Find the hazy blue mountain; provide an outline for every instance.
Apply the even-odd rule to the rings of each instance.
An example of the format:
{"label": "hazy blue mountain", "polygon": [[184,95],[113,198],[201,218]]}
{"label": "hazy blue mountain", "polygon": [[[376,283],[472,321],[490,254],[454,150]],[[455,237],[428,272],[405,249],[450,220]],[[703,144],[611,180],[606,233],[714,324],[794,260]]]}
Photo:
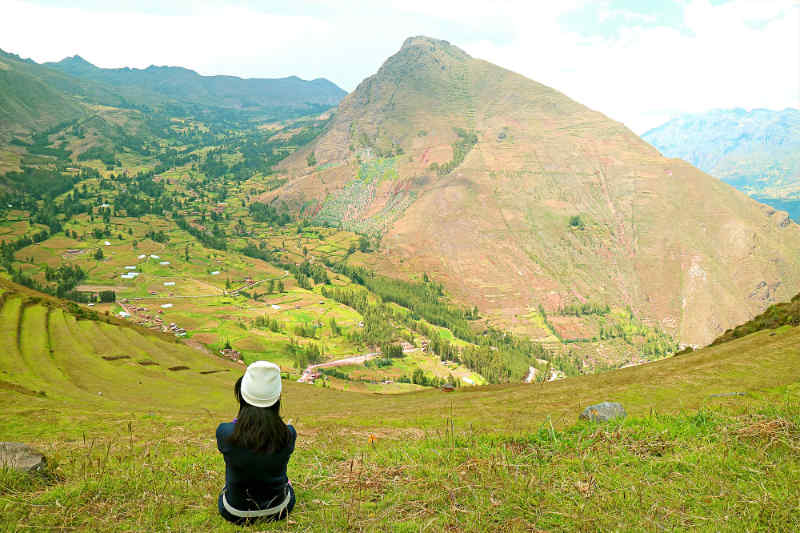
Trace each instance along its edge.
{"label": "hazy blue mountain", "polygon": [[324,77],[307,81],[294,76],[274,79],[245,79],[232,76],[203,76],[194,71],[180,67],[151,66],[144,69],[120,68],[113,69],[99,68],[77,55],[55,63],[46,63],[51,68],[79,78],[104,84],[113,87],[130,99],[151,98],[157,95],[184,104],[258,111],[268,111],[279,109],[313,110],[318,107],[325,108],[337,105],[347,93]]}
{"label": "hazy blue mountain", "polygon": [[772,199],[781,199],[779,208],[792,210],[796,200],[800,200],[800,110],[788,108],[782,111],[759,109],[748,111],[741,109],[717,110],[679,117],[645,133],[642,137],[667,156],[683,159],[712,175],[767,203]]}

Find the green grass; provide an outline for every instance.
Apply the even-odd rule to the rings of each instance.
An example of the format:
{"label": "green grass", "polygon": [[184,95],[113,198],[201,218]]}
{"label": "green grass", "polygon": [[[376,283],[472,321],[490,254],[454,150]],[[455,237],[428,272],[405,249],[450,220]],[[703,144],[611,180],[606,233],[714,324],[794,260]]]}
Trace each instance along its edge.
{"label": "green grass", "polygon": [[[637,367],[539,385],[501,385],[467,388],[448,394],[433,390],[391,395],[364,394],[370,385],[351,383],[347,392],[284,381],[284,414],[299,430],[298,446],[288,469],[299,499],[289,523],[260,525],[255,529],[303,531],[359,530],[366,531],[586,531],[735,530],[787,531],[800,527],[800,351],[800,328],[783,328],[776,334],[766,330],[721,345]],[[76,319],[63,309],[28,301],[23,310],[21,295],[3,294],[0,331],[15,336],[19,326],[21,351],[6,350],[0,358],[0,433],[4,440],[24,441],[41,449],[51,458],[53,478],[48,481],[0,470],[0,528],[11,530],[91,529],[122,531],[235,531],[216,514],[216,498],[223,481],[224,465],[213,440],[215,425],[236,415],[231,389],[242,368],[132,327]],[[621,401],[630,415],[626,420],[600,426],[576,421],[584,406],[603,400]],[[181,363],[192,370],[171,373],[167,368]],[[109,361],[101,357],[125,353],[132,358]],[[714,393],[742,392],[742,396],[714,397]],[[143,367],[137,361],[146,358],[161,363]],[[33,333],[47,323],[42,340]],[[34,370],[19,361],[38,361]],[[224,372],[199,374],[211,368]]]}

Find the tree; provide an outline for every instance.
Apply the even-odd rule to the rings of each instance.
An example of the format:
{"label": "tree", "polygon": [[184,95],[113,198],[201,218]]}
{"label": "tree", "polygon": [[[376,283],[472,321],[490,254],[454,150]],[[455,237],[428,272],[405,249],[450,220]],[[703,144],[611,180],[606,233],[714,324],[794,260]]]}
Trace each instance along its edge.
{"label": "tree", "polygon": [[580,229],[584,229],[585,225],[585,224],[580,215],[574,215],[570,217],[569,221],[569,225],[574,228]]}
{"label": "tree", "polygon": [[427,385],[427,380],[422,369],[417,367],[412,374],[412,383],[420,385]]}
{"label": "tree", "polygon": [[104,258],[104,254],[102,248],[98,248],[94,254],[94,259],[98,260],[102,260]]}
{"label": "tree", "polygon": [[279,280],[277,283],[277,289],[279,293],[284,293],[285,291],[284,285],[283,281]]}
{"label": "tree", "polygon": [[359,250],[362,252],[368,252],[370,248],[370,244],[368,239],[366,237],[362,236],[359,239]]}
{"label": "tree", "polygon": [[187,244],[185,245],[184,254],[184,258],[186,262],[189,262],[190,257],[189,254],[189,245]]}
{"label": "tree", "polygon": [[99,292],[99,298],[100,302],[105,303],[114,302],[116,299],[115,291],[111,290],[107,290]]}
{"label": "tree", "polygon": [[312,150],[308,155],[306,159],[307,161],[308,166],[315,166],[317,163],[316,156],[315,158],[315,154]]}

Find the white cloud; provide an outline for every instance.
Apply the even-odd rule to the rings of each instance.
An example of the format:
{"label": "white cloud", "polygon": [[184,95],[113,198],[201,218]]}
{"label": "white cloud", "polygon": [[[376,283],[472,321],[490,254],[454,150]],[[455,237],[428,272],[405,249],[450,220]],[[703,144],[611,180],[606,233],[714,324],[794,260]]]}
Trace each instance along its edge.
{"label": "white cloud", "polygon": [[486,59],[551,86],[642,133],[678,113],[733,106],[781,108],[800,105],[800,4],[787,0],[736,0],[714,7],[709,0],[685,0],[683,27],[653,25],[653,15],[609,9],[613,20],[627,23],[612,35],[581,35],[562,26],[562,16],[584,4],[585,0],[550,2],[507,0],[488,2],[409,0],[366,3],[342,0],[334,7],[324,2],[306,2],[273,9],[260,4],[227,6],[216,3],[190,4],[161,15],[156,10],[115,12],[88,9],[41,7],[28,0],[0,0],[0,47],[40,61],[52,61],[76,53],[101,66],[147,66],[153,63],[185,66],[206,74],[230,74],[248,77],[275,77],[295,74],[305,78],[326,77],[350,91],[363,78],[375,72],[385,58],[396,51],[407,36],[423,34],[448,40],[475,56]]}
{"label": "white cloud", "polygon": [[797,8],[785,1],[756,2],[740,0],[714,7],[706,0],[693,0],[686,5],[685,28],[632,26],[622,29],[618,38],[593,37],[589,39],[550,27],[535,26],[526,32],[518,32],[512,42],[500,46],[485,40],[466,45],[469,52],[521,73],[564,92],[575,99],[624,123],[639,133],[657,125],[676,114],[722,107],[763,107],[780,108],[798,106],[798,70],[800,66]]}
{"label": "white cloud", "polygon": [[3,16],[0,22],[0,47],[13,46],[11,50],[39,61],[53,61],[77,53],[99,66],[108,67],[128,66],[142,68],[151,64],[184,66],[208,74],[240,74],[242,63],[254,68],[259,60],[290,57],[293,49],[324,45],[331,28],[324,20],[306,16],[273,15],[238,6],[202,6],[182,15],[163,15],[130,11],[98,11],[67,7],[45,7],[18,0],[3,0],[0,5]]}

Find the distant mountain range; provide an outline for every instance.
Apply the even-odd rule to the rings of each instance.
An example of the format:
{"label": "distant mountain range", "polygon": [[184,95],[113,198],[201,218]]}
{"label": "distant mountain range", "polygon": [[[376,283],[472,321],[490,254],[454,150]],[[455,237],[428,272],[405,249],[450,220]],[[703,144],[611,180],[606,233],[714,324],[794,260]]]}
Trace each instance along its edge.
{"label": "distant mountain range", "polygon": [[777,208],[788,210],[795,220],[800,220],[800,110],[789,108],[782,111],[759,109],[748,111],[741,109],[715,110],[704,113],[686,115],[672,120],[645,133],[642,137],[666,156],[684,159],[704,171]]}
{"label": "distant mountain range", "polygon": [[152,66],[145,69],[105,69],[97,67],[77,55],[55,63],[40,64],[0,50],[0,137],[44,129],[61,122],[84,117],[92,112],[85,106],[95,104],[126,108],[146,109],[168,108],[174,113],[184,109],[230,112],[272,118],[315,112],[335,106],[346,94],[340,87],[322,78],[306,81],[294,76],[280,79],[244,79],[231,76],[203,76],[185,68]]}
{"label": "distant mountain range", "polygon": [[99,68],[76,55],[55,63],[44,63],[48,67],[76,77],[101,83],[114,87],[135,98],[143,93],[149,95],[158,95],[181,102],[205,106],[241,109],[268,109],[311,106],[335,106],[347,93],[333,83],[321,77],[307,82],[295,76],[273,79],[247,79],[231,76],[203,76],[194,71],[182,67],[152,66],[142,69],[121,68],[113,69]]}

